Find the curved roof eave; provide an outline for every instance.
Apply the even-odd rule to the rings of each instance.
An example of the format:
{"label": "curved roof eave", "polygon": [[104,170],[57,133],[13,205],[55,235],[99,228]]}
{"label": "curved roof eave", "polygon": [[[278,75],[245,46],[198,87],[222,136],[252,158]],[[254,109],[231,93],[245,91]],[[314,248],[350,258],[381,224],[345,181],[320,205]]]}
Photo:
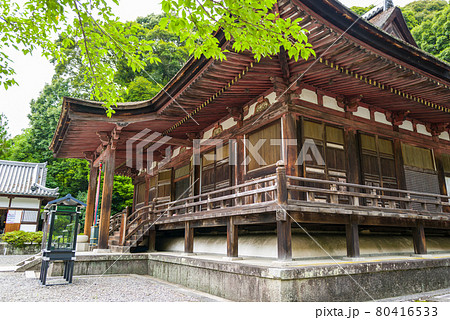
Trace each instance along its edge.
{"label": "curved roof eave", "polygon": [[429,75],[436,81],[446,81],[450,86],[450,65],[443,61],[422,50],[396,38],[390,35],[363,19],[337,0],[324,0],[320,1],[314,0],[291,0],[299,7],[303,5],[310,9],[312,13],[324,23],[335,27],[346,33],[360,42],[360,44],[366,44],[378,51],[401,62],[405,63],[416,69]]}

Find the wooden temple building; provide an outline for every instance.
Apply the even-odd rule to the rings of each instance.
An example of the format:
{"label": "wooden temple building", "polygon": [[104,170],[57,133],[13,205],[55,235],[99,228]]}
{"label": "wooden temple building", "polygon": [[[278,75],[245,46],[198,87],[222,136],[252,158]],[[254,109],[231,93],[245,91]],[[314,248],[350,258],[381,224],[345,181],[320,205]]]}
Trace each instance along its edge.
{"label": "wooden temple building", "polygon": [[[448,243],[450,224],[448,194],[450,187],[450,66],[419,49],[408,31],[400,10],[388,4],[364,20],[335,0],[279,0],[276,9],[284,19],[302,18],[302,28],[309,30],[309,40],[318,57],[294,62],[283,50],[276,56],[255,60],[250,52],[235,53],[221,31],[215,34],[222,47],[230,49],[225,61],[191,58],[171,81],[152,100],[119,104],[111,118],[107,118],[101,103],[64,97],[60,120],[50,148],[58,158],[87,158],[91,163],[85,233],[89,234],[93,218],[98,168],[102,162],[104,172],[98,248],[120,250],[155,250],[167,239],[181,239],[185,253],[199,252],[194,244],[196,236],[220,235],[228,257],[238,257],[238,242],[243,234],[269,234],[276,239],[275,252],[279,260],[292,260],[294,234],[316,232],[342,235],[348,257],[360,256],[360,234],[401,234],[411,240],[411,253],[426,254],[428,235],[436,235]],[[114,174],[132,177],[135,188],[133,208],[121,213],[111,212]],[[201,138],[199,154],[194,154],[194,142]],[[251,152],[249,145],[258,147],[258,154]],[[224,142],[220,149],[215,146],[219,140]],[[166,150],[171,150],[172,157],[166,158]]]}

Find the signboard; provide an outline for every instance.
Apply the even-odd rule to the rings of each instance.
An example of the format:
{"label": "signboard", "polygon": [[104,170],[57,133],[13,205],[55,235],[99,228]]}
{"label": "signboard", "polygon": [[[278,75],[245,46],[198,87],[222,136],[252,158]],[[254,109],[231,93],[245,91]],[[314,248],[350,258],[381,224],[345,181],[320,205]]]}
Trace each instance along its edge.
{"label": "signboard", "polygon": [[11,224],[20,223],[21,221],[22,214],[22,210],[9,210],[7,216],[6,220],[6,224]]}

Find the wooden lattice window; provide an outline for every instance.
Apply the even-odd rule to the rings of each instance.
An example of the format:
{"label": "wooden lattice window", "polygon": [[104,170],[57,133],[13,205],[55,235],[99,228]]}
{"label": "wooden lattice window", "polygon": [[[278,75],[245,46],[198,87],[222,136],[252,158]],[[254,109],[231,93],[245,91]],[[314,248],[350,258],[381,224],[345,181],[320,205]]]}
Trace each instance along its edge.
{"label": "wooden lattice window", "polygon": [[165,170],[158,173],[158,180],[157,184],[158,188],[157,193],[157,197],[160,198],[170,197],[171,193],[171,183],[172,171],[170,168],[169,170]]}
{"label": "wooden lattice window", "polygon": [[281,140],[281,125],[280,121],[277,121],[263,128],[248,134],[248,141],[255,147],[261,139],[265,139],[264,144],[258,150],[259,154],[265,163],[258,163],[248,149],[246,149],[246,154],[249,156],[250,160],[247,167],[247,171],[255,170],[256,169],[274,164],[281,159],[281,148],[280,144],[271,144],[271,139]]}
{"label": "wooden lattice window", "polygon": [[229,146],[228,144],[218,148],[207,152],[202,155],[202,162],[201,185],[201,192],[204,193],[226,187],[230,186],[230,178],[229,155]]}
{"label": "wooden lattice window", "polygon": [[366,185],[377,186],[388,188],[398,188],[395,162],[393,141],[373,135],[364,134],[360,134],[361,156],[361,163],[364,182]]}
{"label": "wooden lattice window", "polygon": [[174,170],[174,188],[175,190],[174,199],[171,200],[176,200],[181,198],[185,198],[189,196],[190,192],[189,190],[190,186],[190,164],[186,165]]}
{"label": "wooden lattice window", "polygon": [[419,169],[428,170],[434,171],[435,169],[434,161],[432,151],[429,149],[414,146],[406,144],[402,144],[402,150],[404,165],[410,167]]}
{"label": "wooden lattice window", "polygon": [[[314,141],[315,146],[318,150],[325,164],[325,166],[318,161],[320,160],[311,155],[311,161],[304,161],[306,177],[340,181],[346,181],[345,145],[344,140],[344,132],[342,128],[331,126],[323,123],[306,120],[303,123],[303,134],[304,138],[303,143],[308,139]],[[305,145],[300,145],[299,148],[306,147]]]}

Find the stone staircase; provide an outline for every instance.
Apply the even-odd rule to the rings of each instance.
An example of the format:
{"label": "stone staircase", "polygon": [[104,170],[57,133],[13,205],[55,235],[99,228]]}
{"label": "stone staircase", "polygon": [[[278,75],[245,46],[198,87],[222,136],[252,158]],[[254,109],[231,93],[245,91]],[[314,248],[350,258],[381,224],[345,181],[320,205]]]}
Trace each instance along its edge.
{"label": "stone staircase", "polygon": [[16,267],[15,272],[24,272],[30,270],[39,270],[40,266],[42,253],[41,252],[20,262],[16,264]]}

